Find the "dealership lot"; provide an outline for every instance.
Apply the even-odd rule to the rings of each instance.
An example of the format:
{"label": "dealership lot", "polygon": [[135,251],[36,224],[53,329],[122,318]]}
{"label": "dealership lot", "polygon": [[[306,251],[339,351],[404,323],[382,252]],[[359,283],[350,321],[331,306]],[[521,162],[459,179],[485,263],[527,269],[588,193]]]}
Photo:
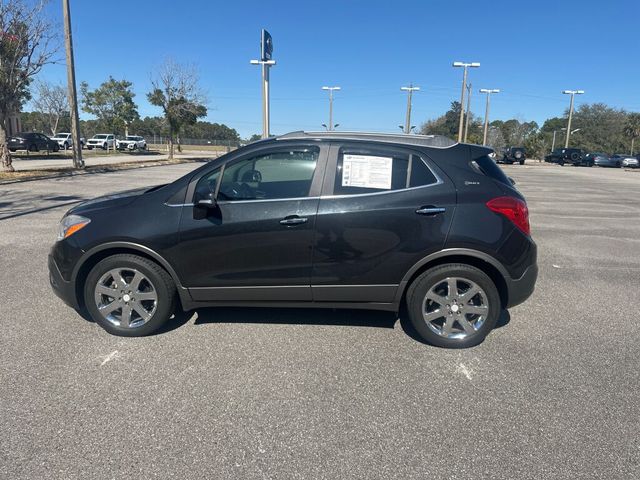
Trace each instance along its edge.
{"label": "dealership lot", "polygon": [[0,340],[0,478],[208,477],[213,478],[637,478],[640,474],[640,323],[637,311],[640,299],[640,173],[609,169],[533,165],[504,167],[528,199],[534,236],[539,246],[540,277],[533,298],[503,315],[501,324],[480,347],[462,351],[437,349],[415,341],[407,321],[384,312],[281,309],[208,309],[181,316],[162,334],[141,339],[114,338],[58,301],[48,285],[46,256],[61,216],[73,203],[104,193],[167,182],[199,166],[194,163],[0,185],[0,318],[4,327]]}

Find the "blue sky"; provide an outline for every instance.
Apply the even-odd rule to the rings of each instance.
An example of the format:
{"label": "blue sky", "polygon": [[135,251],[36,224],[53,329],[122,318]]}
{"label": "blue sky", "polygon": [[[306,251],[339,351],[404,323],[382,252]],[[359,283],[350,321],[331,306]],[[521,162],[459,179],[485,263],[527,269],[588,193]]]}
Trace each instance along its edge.
{"label": "blue sky", "polygon": [[[334,104],[334,120],[345,130],[398,131],[405,118],[406,96],[399,88],[412,82],[423,89],[414,95],[412,124],[418,125],[445,112],[451,101],[459,99],[462,71],[451,67],[452,61],[478,61],[482,66],[469,72],[473,87],[472,112],[484,116],[484,100],[476,90],[480,88],[499,88],[503,92],[492,97],[492,119],[514,118],[539,121],[562,114],[570,99],[559,92],[564,89],[583,89],[587,93],[577,98],[577,104],[599,102],[640,112],[640,0],[596,0],[464,1],[277,1],[206,1],[184,0],[87,1],[71,0],[77,79],[96,87],[110,75],[133,82],[141,116],[161,114],[145,100],[154,68],[168,57],[197,66],[209,101],[208,121],[228,124],[245,137],[261,131],[260,68],[248,63],[259,54],[260,28],[267,28],[273,36],[276,65],[271,71],[271,133],[319,129],[328,121],[328,99],[321,85],[340,85]],[[42,76],[54,82],[65,82],[65,67],[62,63],[46,67]],[[54,0],[50,6],[53,18],[61,17],[60,1]]]}

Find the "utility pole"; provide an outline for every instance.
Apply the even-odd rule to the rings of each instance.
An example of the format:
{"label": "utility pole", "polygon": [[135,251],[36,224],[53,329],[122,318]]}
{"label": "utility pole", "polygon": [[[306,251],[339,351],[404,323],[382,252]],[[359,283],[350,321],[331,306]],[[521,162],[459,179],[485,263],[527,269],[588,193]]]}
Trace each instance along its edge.
{"label": "utility pole", "polygon": [[565,141],[565,148],[568,148],[570,136],[572,132],[571,131],[571,126],[572,118],[574,107],[574,98],[576,94],[582,94],[586,93],[582,90],[565,90],[561,93],[571,95],[570,102],[569,114],[567,127]]}
{"label": "utility pole", "polygon": [[488,128],[489,122],[490,100],[491,94],[498,93],[501,91],[498,89],[480,89],[479,92],[486,94],[486,104],[485,113],[484,126],[483,141],[483,145],[487,146]]}
{"label": "utility pole", "polygon": [[552,144],[551,149],[551,154],[555,148],[556,136],[557,131],[555,129],[553,132]]}
{"label": "utility pole", "polygon": [[465,91],[467,82],[467,71],[468,67],[476,68],[480,67],[480,63],[476,62],[467,63],[463,62],[453,62],[453,67],[463,67],[464,69],[462,87],[461,91],[460,110],[461,108],[460,117],[458,135],[458,143],[462,142],[463,138],[464,110]]}
{"label": "utility pole", "polygon": [[465,124],[464,143],[467,143],[467,141],[469,130],[470,107],[471,96],[472,90],[472,85],[470,82],[467,86],[467,98],[466,117]]}
{"label": "utility pole", "polygon": [[68,98],[70,106],[73,159],[73,164],[74,168],[84,168],[85,164],[82,158],[82,147],[80,137],[79,118],[77,102],[77,97],[74,60],[69,0],[63,0],[63,10],[65,38],[68,90]]}
{"label": "utility pole", "polygon": [[412,126],[411,125],[411,117],[412,101],[412,97],[413,91],[419,91],[421,87],[415,87],[411,83],[409,87],[401,87],[401,91],[408,91],[407,101],[407,105],[405,122],[404,133],[408,135],[411,131]]}
{"label": "utility pole", "polygon": [[269,79],[269,68],[277,63],[272,58],[273,45],[271,35],[264,29],[262,29],[261,36],[261,56],[260,60],[251,60],[250,63],[254,65],[261,65],[262,69],[262,111],[263,129],[262,138],[268,138],[270,135],[270,102]]}
{"label": "utility pole", "polygon": [[329,91],[329,121],[328,126],[323,124],[327,129],[328,131],[332,131],[338,124],[333,125],[333,92],[341,90],[341,87],[337,86],[330,87],[326,86],[323,86],[322,89],[323,90]]}

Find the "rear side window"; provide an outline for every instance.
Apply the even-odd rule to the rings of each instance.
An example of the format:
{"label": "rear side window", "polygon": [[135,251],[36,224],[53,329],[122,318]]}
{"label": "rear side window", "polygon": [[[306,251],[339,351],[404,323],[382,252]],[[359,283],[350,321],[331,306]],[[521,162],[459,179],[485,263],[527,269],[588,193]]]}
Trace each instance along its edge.
{"label": "rear side window", "polygon": [[508,186],[512,186],[511,182],[500,167],[488,156],[483,156],[475,159],[474,161],[479,168],[485,175],[490,177]]}
{"label": "rear side window", "polygon": [[339,153],[334,188],[334,195],[354,195],[398,190],[437,183],[437,179],[419,155],[382,149],[356,148],[342,148]]}

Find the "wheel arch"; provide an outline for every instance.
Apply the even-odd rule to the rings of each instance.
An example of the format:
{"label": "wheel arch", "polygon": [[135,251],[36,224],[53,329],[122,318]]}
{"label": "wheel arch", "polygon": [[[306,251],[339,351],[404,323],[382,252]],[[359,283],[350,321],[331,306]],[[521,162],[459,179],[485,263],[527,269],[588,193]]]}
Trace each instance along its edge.
{"label": "wheel arch", "polygon": [[506,280],[508,274],[498,261],[486,253],[470,249],[458,248],[460,249],[448,249],[435,253],[424,258],[415,264],[407,273],[399,285],[395,301],[400,306],[403,304],[409,287],[417,277],[427,270],[440,265],[450,263],[459,263],[471,265],[479,269],[489,276],[496,286],[498,290],[503,308],[508,304],[508,288]]}
{"label": "wheel arch", "polygon": [[170,275],[176,286],[181,304],[189,303],[190,299],[187,289],[183,287],[177,274],[171,265],[158,253],[146,246],[129,242],[111,242],[93,248],[87,251],[78,262],[73,272],[72,277],[76,300],[79,306],[84,309],[84,297],[83,290],[85,281],[92,268],[100,261],[110,256],[118,254],[133,254],[150,260],[154,262],[164,269]]}

